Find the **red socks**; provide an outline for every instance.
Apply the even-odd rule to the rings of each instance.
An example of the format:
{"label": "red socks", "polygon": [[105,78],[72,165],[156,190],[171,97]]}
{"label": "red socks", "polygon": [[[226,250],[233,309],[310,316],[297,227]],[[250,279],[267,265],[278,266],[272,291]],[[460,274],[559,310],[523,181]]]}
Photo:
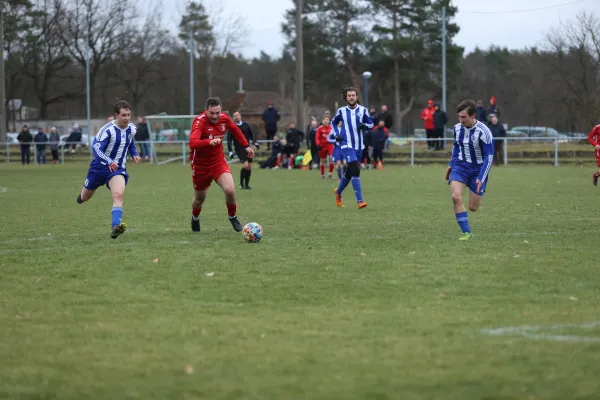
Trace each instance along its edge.
{"label": "red socks", "polygon": [[332,173],[334,169],[334,163],[329,163],[329,174],[333,174]]}
{"label": "red socks", "polygon": [[192,214],[194,217],[198,217],[200,215],[202,208],[202,206],[198,207],[200,208],[196,208],[192,207]]}
{"label": "red socks", "polygon": [[229,218],[230,217],[234,217],[236,216],[237,206],[235,203],[231,205],[230,204],[226,204],[228,213]]}
{"label": "red socks", "polygon": [[324,164],[321,164],[320,167],[320,171],[322,176],[324,176],[325,172],[325,168]]}

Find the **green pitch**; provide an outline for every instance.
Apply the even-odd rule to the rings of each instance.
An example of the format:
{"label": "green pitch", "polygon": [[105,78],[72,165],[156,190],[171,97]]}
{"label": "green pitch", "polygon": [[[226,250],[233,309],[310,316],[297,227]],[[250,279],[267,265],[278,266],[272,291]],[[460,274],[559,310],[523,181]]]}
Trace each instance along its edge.
{"label": "green pitch", "polygon": [[600,399],[600,263],[598,253],[600,240],[599,187],[591,186],[592,169],[568,167],[494,168],[482,208],[469,219],[476,239],[461,243],[442,166],[418,168],[393,167],[363,172],[363,192],[369,208],[358,210],[350,187],[344,194],[346,207],[338,210],[334,203],[334,181],[320,181],[317,171],[255,170],[250,183],[254,190],[237,192],[240,222],[259,222],[265,230],[260,244],[248,244],[230,227],[221,190],[213,185],[201,216],[202,232],[194,235],[190,229],[192,191],[189,166],[130,165],[130,181],[125,196],[124,219],[130,229],[116,240],[110,240],[110,193],[103,187],[90,202],[79,206],[74,200],[85,178],[86,164],[62,166],[0,166],[0,399],[531,399]]}

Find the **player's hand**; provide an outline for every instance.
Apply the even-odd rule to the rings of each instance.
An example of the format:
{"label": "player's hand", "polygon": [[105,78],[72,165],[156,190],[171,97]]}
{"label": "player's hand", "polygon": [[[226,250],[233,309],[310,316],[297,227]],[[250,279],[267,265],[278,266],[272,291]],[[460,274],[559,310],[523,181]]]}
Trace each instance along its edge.
{"label": "player's hand", "polygon": [[479,194],[483,183],[478,179],[476,180],[477,186],[477,194]]}
{"label": "player's hand", "polygon": [[361,130],[365,130],[367,128],[366,124],[362,123],[359,125],[359,129]]}
{"label": "player's hand", "polygon": [[221,139],[219,138],[215,138],[213,139],[209,142],[210,147],[211,146],[216,146],[220,144],[221,144]]}
{"label": "player's hand", "polygon": [[132,157],[134,162],[135,164],[136,162],[136,164],[140,162],[141,158],[140,156],[134,156]]}
{"label": "player's hand", "polygon": [[110,166],[108,166],[110,171],[113,172],[117,170],[118,168],[118,164],[115,162],[112,163],[108,165]]}
{"label": "player's hand", "polygon": [[229,158],[232,159],[234,158],[234,154],[231,150],[229,153]]}
{"label": "player's hand", "polygon": [[596,145],[595,148],[596,150],[600,150],[600,145]]}
{"label": "player's hand", "polygon": [[249,158],[254,158],[255,156],[254,150],[249,146],[247,148],[246,146],[246,150],[245,148],[247,154]]}
{"label": "player's hand", "polygon": [[341,142],[342,138],[340,135],[336,135],[335,137],[335,141],[337,142]]}
{"label": "player's hand", "polygon": [[450,175],[452,168],[453,167],[448,166],[446,170],[445,179],[446,181],[449,180]]}

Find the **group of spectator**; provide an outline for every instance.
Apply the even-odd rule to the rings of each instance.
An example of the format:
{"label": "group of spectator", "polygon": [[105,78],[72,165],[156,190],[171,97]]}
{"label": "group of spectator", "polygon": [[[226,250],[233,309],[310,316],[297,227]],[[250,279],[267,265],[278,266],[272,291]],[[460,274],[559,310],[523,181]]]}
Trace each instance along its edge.
{"label": "group of spectator", "polygon": [[487,125],[491,132],[494,138],[494,150],[495,148],[494,160],[495,164],[499,165],[504,163],[504,141],[502,138],[506,138],[506,131],[504,126],[500,121],[500,111],[497,105],[496,97],[491,96],[490,101],[490,105],[486,108],[481,100],[477,100],[477,109],[476,116],[477,120]]}
{"label": "group of spectator", "polygon": [[432,99],[428,100],[426,108],[421,112],[421,118],[424,122],[424,128],[426,132],[427,144],[428,150],[438,151],[444,149],[444,139],[443,141],[444,134],[448,120],[446,112],[440,108],[439,103],[434,103]]}
{"label": "group of spectator", "polygon": [[49,146],[52,156],[52,163],[58,164],[58,150],[60,138],[56,128],[52,127],[49,134],[46,134],[43,128],[40,127],[35,135],[31,134],[27,125],[24,125],[17,138],[20,144],[21,159],[22,165],[30,164],[31,150],[31,144],[34,143],[36,147],[36,164],[46,164],[47,161],[46,152],[47,147]]}

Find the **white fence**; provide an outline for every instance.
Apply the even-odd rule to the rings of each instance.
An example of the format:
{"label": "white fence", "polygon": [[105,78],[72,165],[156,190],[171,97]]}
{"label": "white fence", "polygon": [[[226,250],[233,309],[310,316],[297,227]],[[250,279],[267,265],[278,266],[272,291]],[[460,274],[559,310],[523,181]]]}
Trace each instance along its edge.
{"label": "white fence", "polygon": [[[541,164],[558,166],[562,164],[579,164],[595,162],[594,148],[587,143],[587,138],[539,138],[523,137],[513,138],[509,137],[496,140],[503,142],[503,161],[504,165],[517,164]],[[384,152],[384,159],[391,163],[399,163],[414,166],[418,164],[437,163],[447,163],[450,157],[452,148],[452,139],[447,138],[437,139],[411,138],[399,138],[395,137],[389,139]],[[187,164],[189,153],[188,141],[165,141],[155,142],[149,141],[145,143],[150,150],[148,155],[150,163],[159,165],[175,162]],[[89,147],[78,143],[68,143],[69,146],[61,146],[58,150],[58,163],[63,164],[75,162],[89,162],[93,156]],[[21,163],[21,158],[20,144],[6,143],[0,147],[0,163]],[[270,154],[266,147],[268,140],[260,140],[261,147],[256,158],[268,158]],[[442,150],[429,150],[426,142],[434,142],[440,139],[444,144]],[[37,146],[33,143],[30,148],[30,163],[35,163],[37,158]],[[46,146],[46,163],[52,163],[52,153]],[[137,148],[141,156],[141,142],[136,142]],[[73,154],[71,144],[76,144],[77,148]],[[299,152],[304,153],[307,149],[303,146]],[[226,144],[223,149],[227,151]]]}

